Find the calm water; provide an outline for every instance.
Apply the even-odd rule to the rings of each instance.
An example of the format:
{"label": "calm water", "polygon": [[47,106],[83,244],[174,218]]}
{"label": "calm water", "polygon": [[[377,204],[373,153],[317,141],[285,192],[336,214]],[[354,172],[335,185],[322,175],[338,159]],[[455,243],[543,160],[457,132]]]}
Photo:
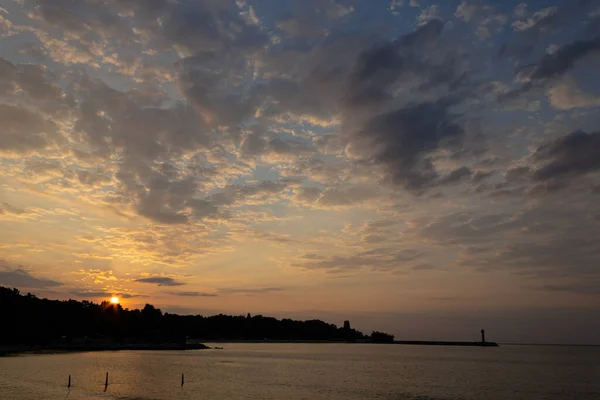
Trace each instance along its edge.
{"label": "calm water", "polygon": [[[302,344],[223,344],[224,349],[181,352],[109,352],[54,355],[37,355],[0,358],[0,400],[93,399],[138,400],[205,399],[212,400],[255,399],[371,399],[392,400],[483,399],[490,400],[525,399],[529,400],[578,399],[600,399],[600,348],[504,346],[499,348],[465,348],[386,345]],[[103,393],[105,374],[108,370],[110,382],[107,391]],[[72,387],[69,393],[66,387],[68,374],[72,374]],[[186,377],[185,386],[181,387],[181,373]]]}

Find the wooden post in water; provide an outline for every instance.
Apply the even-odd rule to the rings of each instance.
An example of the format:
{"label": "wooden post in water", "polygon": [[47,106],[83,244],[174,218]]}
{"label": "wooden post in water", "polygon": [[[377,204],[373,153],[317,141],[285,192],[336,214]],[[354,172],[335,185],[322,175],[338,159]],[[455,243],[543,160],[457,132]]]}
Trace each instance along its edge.
{"label": "wooden post in water", "polygon": [[184,374],[182,374],[181,377],[181,385],[183,388],[184,382]]}
{"label": "wooden post in water", "polygon": [[67,386],[69,390],[71,386],[71,375],[69,375],[68,378],[68,384]]}
{"label": "wooden post in water", "polygon": [[107,389],[108,383],[108,372],[106,372],[105,385],[104,391],[108,390]]}

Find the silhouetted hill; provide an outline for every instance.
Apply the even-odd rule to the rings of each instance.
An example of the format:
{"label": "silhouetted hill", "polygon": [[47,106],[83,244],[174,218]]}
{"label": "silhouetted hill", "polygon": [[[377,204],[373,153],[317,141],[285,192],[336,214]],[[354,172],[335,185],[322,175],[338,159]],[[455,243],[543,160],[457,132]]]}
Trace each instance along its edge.
{"label": "silhouetted hill", "polygon": [[[181,315],[164,313],[148,303],[142,310],[130,310],[105,302],[98,304],[92,302],[71,300],[65,301],[41,299],[31,294],[23,295],[16,289],[0,287],[0,318],[3,327],[0,331],[0,346],[95,346],[117,347],[122,343],[163,346],[167,343],[185,345],[186,339],[211,340],[259,340],[328,341],[370,341],[370,337],[350,327],[348,322],[344,328],[318,320],[300,321],[260,316],[240,316],[218,315],[207,317],[199,315]],[[393,342],[393,336],[374,332],[373,342]]]}

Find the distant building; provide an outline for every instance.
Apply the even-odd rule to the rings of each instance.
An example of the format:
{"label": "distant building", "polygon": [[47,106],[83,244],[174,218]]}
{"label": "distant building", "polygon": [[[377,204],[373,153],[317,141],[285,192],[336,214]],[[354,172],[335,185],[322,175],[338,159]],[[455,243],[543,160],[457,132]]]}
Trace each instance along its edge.
{"label": "distant building", "polygon": [[344,320],[344,324],[343,327],[345,331],[349,331],[351,329],[350,324],[350,323],[347,319],[345,322]]}

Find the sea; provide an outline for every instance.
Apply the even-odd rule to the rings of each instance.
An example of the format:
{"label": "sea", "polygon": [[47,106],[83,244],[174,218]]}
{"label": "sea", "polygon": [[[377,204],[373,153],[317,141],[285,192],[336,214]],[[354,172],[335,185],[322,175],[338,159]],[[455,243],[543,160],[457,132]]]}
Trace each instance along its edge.
{"label": "sea", "polygon": [[[100,352],[16,356],[0,358],[0,400],[62,400],[71,399],[100,400],[170,400],[189,399],[224,400],[245,399],[342,400],[357,399],[400,400],[484,400],[600,400],[600,347],[538,346],[503,345],[497,348],[357,344],[311,344],[232,343],[216,345],[223,349],[184,351],[134,351]],[[67,388],[69,374],[71,378],[71,389]]]}

